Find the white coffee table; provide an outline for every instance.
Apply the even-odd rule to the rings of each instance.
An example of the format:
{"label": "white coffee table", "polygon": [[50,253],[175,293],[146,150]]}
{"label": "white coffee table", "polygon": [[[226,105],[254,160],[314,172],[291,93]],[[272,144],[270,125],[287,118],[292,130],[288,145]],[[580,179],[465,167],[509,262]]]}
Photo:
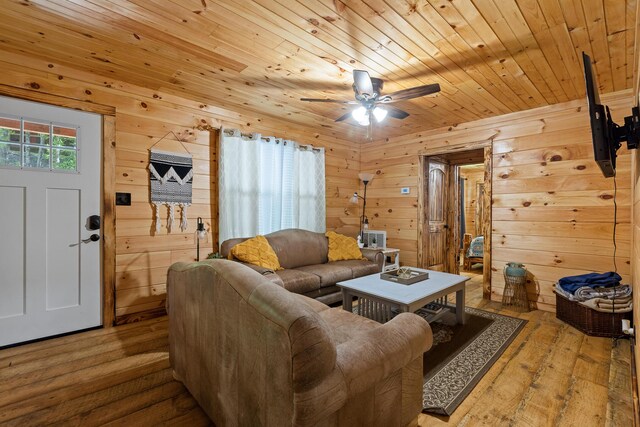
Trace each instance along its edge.
{"label": "white coffee table", "polygon": [[393,307],[405,312],[414,312],[428,304],[444,297],[452,292],[456,292],[456,303],[455,310],[457,323],[461,324],[465,323],[464,309],[465,305],[465,283],[469,278],[464,276],[435,271],[412,268],[412,270],[425,271],[429,272],[429,279],[409,285],[400,284],[380,279],[379,273],[337,283],[342,289],[344,311],[353,311],[352,301],[354,296],[359,298],[360,314],[381,322],[385,322],[391,319]]}

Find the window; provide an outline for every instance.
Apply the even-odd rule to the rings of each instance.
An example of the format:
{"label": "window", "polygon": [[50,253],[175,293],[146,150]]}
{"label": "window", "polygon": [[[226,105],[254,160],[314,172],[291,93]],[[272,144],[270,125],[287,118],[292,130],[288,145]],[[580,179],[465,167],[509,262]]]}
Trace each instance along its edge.
{"label": "window", "polygon": [[294,142],[255,134],[244,136],[238,131],[221,131],[219,176],[220,242],[236,237],[248,237],[289,228],[299,228],[323,233],[326,227],[324,150],[307,146],[300,146]]}
{"label": "window", "polygon": [[0,167],[5,167],[42,170],[76,172],[78,171],[78,128],[23,118],[15,118],[0,116]]}

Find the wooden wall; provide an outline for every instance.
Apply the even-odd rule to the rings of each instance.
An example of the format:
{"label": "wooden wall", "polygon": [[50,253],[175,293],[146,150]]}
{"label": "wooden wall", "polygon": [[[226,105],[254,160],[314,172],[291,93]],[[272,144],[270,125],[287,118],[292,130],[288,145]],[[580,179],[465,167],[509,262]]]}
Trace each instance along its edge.
{"label": "wooden wall", "polygon": [[475,165],[471,166],[460,166],[460,177],[465,179],[464,196],[465,226],[465,232],[471,234],[474,238],[476,235],[476,209],[478,201],[477,183],[484,183],[484,165]]}
{"label": "wooden wall", "polygon": [[[424,150],[436,147],[471,146],[479,142],[493,141],[492,253],[492,299],[500,301],[504,285],[502,271],[506,261],[524,262],[534,277],[529,287],[529,298],[539,309],[555,311],[555,299],[551,287],[560,277],[593,271],[608,271],[613,269],[613,180],[603,178],[593,159],[589,124],[585,101],[578,100],[541,108],[375,142],[364,146],[361,155],[362,171],[377,173],[369,188],[371,228],[388,230],[388,246],[401,248],[402,264],[417,265],[417,208],[418,158]],[[618,225],[617,230],[617,267],[626,282],[630,280],[630,225],[631,187],[629,154],[624,147],[620,152],[617,182]],[[632,96],[630,90],[602,96],[602,101],[611,107],[616,122],[621,123],[624,114],[628,114]],[[411,187],[411,193],[407,197],[399,193],[402,186]]]}
{"label": "wooden wall", "polygon": [[[160,310],[164,307],[166,270],[171,263],[178,261],[193,261],[196,256],[194,238],[196,217],[201,215],[211,233],[209,247],[201,249],[201,256],[208,254],[217,243],[217,231],[214,219],[217,210],[216,187],[216,155],[210,132],[197,130],[198,126],[224,126],[292,139],[302,143],[326,147],[327,226],[331,229],[356,236],[358,229],[358,212],[348,204],[348,199],[358,186],[359,150],[353,143],[310,129],[290,126],[286,121],[261,116],[254,113],[232,111],[117,81],[108,81],[93,74],[82,72],[45,61],[3,51],[0,60],[0,85],[28,89],[32,91],[116,107],[116,191],[132,193],[132,206],[118,206],[116,210],[116,315],[120,322],[130,321]],[[184,141],[184,148],[193,154],[195,171],[193,196],[194,202],[188,211],[189,227],[184,234],[176,225],[170,234],[164,226],[157,236],[152,231],[152,209],[149,202],[148,149],[169,131],[175,132]],[[158,148],[180,151],[184,151],[180,143],[170,138],[158,144]],[[161,219],[166,222],[166,210],[162,209]]]}

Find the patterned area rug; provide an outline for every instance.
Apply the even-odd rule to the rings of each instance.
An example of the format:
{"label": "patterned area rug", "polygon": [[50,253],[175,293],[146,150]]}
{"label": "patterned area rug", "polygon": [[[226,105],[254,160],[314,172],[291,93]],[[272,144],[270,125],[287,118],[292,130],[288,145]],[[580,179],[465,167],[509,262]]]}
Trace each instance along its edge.
{"label": "patterned area rug", "polygon": [[[436,322],[431,324],[434,336],[434,345],[424,356],[423,412],[450,416],[505,350],[528,321],[468,307],[465,310],[467,317],[465,325],[455,325],[455,315],[448,313]],[[419,310],[417,314],[426,315]]]}

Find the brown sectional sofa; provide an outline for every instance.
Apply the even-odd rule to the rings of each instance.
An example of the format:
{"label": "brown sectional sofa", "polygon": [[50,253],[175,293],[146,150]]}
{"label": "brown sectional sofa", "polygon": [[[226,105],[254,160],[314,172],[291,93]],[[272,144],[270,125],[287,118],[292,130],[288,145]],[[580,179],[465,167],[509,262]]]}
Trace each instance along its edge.
{"label": "brown sectional sofa", "polygon": [[[285,270],[274,271],[250,264],[245,264],[279,285],[292,292],[308,296],[326,304],[331,304],[342,301],[341,289],[335,285],[338,282],[380,272],[383,264],[383,257],[382,253],[376,253],[373,259],[365,260],[350,260],[329,262],[327,257],[328,253],[328,239],[324,234],[298,229],[287,229],[264,235],[278,257],[280,264]],[[233,246],[244,241],[249,238],[237,238],[227,240],[221,244],[220,254],[226,259]]]}
{"label": "brown sectional sofa", "polygon": [[422,407],[422,376],[423,354],[432,344],[431,329],[425,320],[413,313],[402,313],[384,325],[337,308],[331,308],[315,300],[288,291],[239,263],[225,260],[208,260],[198,263],[176,263],[168,270],[167,307],[169,322],[170,362],[176,379],[183,383],[217,426],[396,426],[417,425],[417,417]]}

